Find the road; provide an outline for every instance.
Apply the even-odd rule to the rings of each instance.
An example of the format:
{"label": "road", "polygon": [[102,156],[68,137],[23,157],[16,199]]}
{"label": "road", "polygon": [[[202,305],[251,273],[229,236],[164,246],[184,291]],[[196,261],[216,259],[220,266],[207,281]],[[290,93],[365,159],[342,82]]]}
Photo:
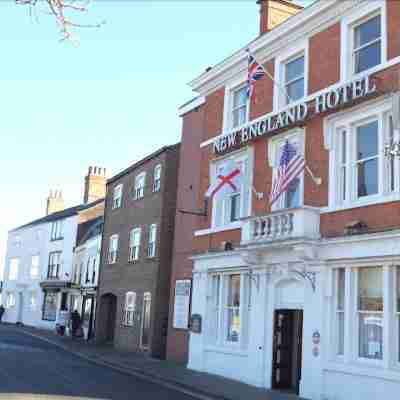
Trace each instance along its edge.
{"label": "road", "polygon": [[17,399],[38,399],[73,400],[82,399],[111,400],[194,400],[191,396],[116,371],[87,362],[48,343],[18,332],[18,328],[5,327],[0,325],[0,399],[12,400]]}

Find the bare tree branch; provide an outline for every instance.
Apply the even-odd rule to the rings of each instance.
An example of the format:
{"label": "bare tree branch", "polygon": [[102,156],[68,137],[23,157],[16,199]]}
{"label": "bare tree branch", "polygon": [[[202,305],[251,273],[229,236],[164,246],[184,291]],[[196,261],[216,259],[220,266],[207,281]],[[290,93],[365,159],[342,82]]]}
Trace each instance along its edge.
{"label": "bare tree branch", "polygon": [[77,44],[77,40],[73,38],[73,28],[99,28],[104,22],[93,24],[84,24],[73,21],[73,15],[77,16],[87,13],[91,0],[82,1],[72,0],[15,0],[16,4],[29,7],[29,13],[32,17],[32,10],[36,11],[39,6],[43,6],[42,12],[43,12],[54,17],[59,28],[59,31],[61,36],[60,41],[71,41],[75,44]]}

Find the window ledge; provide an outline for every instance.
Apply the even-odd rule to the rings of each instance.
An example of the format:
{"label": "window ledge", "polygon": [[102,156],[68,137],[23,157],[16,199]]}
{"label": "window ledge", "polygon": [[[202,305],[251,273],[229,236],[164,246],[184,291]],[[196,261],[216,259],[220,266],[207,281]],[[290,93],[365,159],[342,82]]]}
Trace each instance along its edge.
{"label": "window ledge", "polygon": [[352,209],[359,208],[367,206],[376,205],[393,202],[400,201],[400,192],[390,194],[386,195],[376,195],[372,196],[368,199],[356,201],[352,203],[348,204],[340,205],[329,207],[323,207],[320,209],[322,214],[340,211],[350,210]]}
{"label": "window ledge", "polygon": [[348,364],[344,363],[334,362],[330,362],[325,365],[323,369],[325,372],[329,372],[342,373],[352,375],[363,376],[373,378],[377,378],[399,382],[400,382],[400,369],[392,367],[388,369],[384,367],[382,362],[373,364],[366,362],[366,363],[359,361],[357,362],[353,362]]}
{"label": "window ledge", "polygon": [[220,227],[216,227],[200,230],[195,231],[194,236],[199,236],[208,235],[214,233],[222,232],[227,231],[239,229],[241,229],[242,225],[242,221],[236,221],[238,222],[231,223],[231,224]]}
{"label": "window ledge", "polygon": [[223,346],[219,347],[215,346],[210,346],[210,345],[205,347],[204,351],[207,352],[211,352],[224,354],[228,354],[241,357],[248,357],[248,353],[247,351],[232,347]]}

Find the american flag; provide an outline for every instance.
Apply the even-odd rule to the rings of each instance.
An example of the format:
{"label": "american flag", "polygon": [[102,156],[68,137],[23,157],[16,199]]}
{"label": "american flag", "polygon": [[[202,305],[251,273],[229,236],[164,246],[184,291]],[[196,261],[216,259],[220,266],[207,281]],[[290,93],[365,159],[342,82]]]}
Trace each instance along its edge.
{"label": "american flag", "polygon": [[296,150],[288,143],[290,142],[286,140],[281,157],[279,166],[276,177],[273,182],[270,197],[270,201],[271,205],[286,191],[290,183],[304,170],[305,166],[305,161],[303,157],[296,154]]}
{"label": "american flag", "polygon": [[248,54],[248,66],[247,89],[247,95],[249,99],[252,99],[252,97],[254,93],[254,85],[255,81],[259,80],[266,74],[264,69],[255,59],[252,55],[251,55],[249,50],[247,50]]}

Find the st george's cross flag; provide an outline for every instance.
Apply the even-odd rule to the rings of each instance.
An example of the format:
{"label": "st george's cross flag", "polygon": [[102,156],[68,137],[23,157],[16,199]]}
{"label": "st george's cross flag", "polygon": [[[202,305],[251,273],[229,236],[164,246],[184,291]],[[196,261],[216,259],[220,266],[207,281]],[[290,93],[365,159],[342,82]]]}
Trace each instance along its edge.
{"label": "st george's cross flag", "polygon": [[247,87],[247,95],[250,100],[251,101],[253,97],[255,88],[254,85],[256,81],[261,79],[262,78],[266,75],[266,73],[262,65],[259,64],[249,50],[247,50],[248,58],[248,64]]}
{"label": "st george's cross flag", "polygon": [[227,160],[222,166],[218,168],[217,173],[215,181],[210,185],[206,193],[205,192],[205,197],[210,198],[217,196],[220,198],[225,196],[236,192],[240,189],[242,182],[242,174],[240,169],[238,165],[232,160]]}
{"label": "st george's cross flag", "polygon": [[304,170],[305,166],[305,162],[304,158],[300,155],[296,154],[296,149],[290,145],[289,141],[286,141],[285,145],[284,145],[276,177],[273,181],[269,200],[271,205],[286,191],[290,183]]}

